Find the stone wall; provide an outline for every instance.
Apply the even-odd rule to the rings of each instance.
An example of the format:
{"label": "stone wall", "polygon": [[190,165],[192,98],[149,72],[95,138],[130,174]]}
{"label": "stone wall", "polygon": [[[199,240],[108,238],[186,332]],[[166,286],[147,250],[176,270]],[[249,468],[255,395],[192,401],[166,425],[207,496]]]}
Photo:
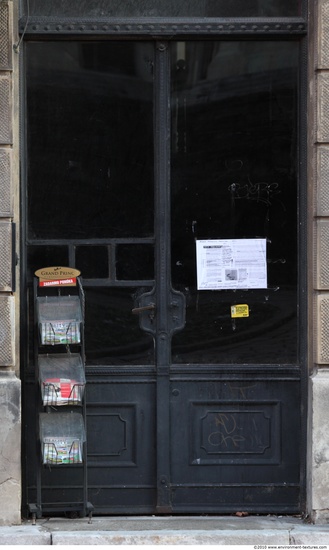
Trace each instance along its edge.
{"label": "stone wall", "polygon": [[[310,84],[309,121],[315,120],[315,127],[310,133],[309,157],[315,161],[309,175],[313,187],[314,217],[314,263],[312,267],[315,274],[313,300],[314,314],[314,361],[315,367],[311,377],[310,394],[310,408],[311,420],[308,441],[312,448],[312,458],[308,466],[310,481],[310,492],[308,497],[313,521],[318,522],[329,521],[329,359],[329,0],[318,0],[315,4],[314,27],[310,40],[313,44],[310,68]],[[316,112],[312,117],[313,104]]]}
{"label": "stone wall", "polygon": [[[309,159],[310,217],[314,219],[310,226],[309,240],[310,280],[315,272],[313,288],[310,284],[310,348],[312,352],[310,359],[310,396],[308,442],[308,484],[307,499],[308,511],[315,522],[329,522],[329,0],[309,0],[311,15],[310,38],[309,106],[308,110],[309,132]],[[18,68],[20,53],[17,47],[18,0],[0,0],[0,419],[0,524],[18,524],[21,518],[21,460],[20,443],[21,421],[20,397],[21,393],[20,382],[17,376],[19,371],[18,302],[19,264],[15,269],[12,252],[13,222],[19,227],[19,147],[19,135]],[[16,284],[14,288],[14,270],[16,270]],[[16,244],[19,239],[16,231]]]}
{"label": "stone wall", "polygon": [[19,370],[18,354],[16,350],[18,321],[17,308],[18,308],[17,287],[15,283],[16,259],[12,240],[18,241],[18,235],[15,234],[14,225],[17,221],[18,201],[14,199],[18,190],[18,62],[13,51],[14,30],[17,25],[17,7],[13,0],[0,0],[0,419],[0,524],[19,524],[21,519],[21,393],[20,382],[15,373],[15,369]]}

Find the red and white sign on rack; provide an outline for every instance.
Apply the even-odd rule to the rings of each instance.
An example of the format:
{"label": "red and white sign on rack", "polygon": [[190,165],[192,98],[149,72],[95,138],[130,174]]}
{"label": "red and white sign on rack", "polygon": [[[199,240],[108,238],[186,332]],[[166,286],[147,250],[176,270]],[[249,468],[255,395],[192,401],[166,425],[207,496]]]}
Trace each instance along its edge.
{"label": "red and white sign on rack", "polygon": [[76,269],[68,267],[54,266],[50,267],[42,268],[36,271],[35,274],[39,279],[39,286],[42,287],[70,286],[76,286],[77,281],[77,277],[80,275],[80,271]]}

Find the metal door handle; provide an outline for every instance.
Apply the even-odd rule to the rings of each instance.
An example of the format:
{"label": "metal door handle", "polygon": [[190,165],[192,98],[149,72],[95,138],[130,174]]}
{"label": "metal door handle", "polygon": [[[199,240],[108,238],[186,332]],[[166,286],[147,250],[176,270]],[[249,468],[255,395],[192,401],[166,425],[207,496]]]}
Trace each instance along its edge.
{"label": "metal door handle", "polygon": [[150,310],[155,310],[155,304],[150,304],[145,306],[133,308],[132,311],[133,314],[138,314],[145,311]]}

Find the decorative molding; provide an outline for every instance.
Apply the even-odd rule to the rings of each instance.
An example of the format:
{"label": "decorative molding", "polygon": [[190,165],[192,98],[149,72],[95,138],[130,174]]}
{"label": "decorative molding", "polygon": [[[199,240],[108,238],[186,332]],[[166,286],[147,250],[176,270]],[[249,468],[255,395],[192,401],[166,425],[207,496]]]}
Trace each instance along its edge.
{"label": "decorative molding", "polygon": [[262,18],[232,18],[221,19],[209,18],[172,18],[168,19],[156,18],[136,18],[132,19],[114,18],[92,19],[56,18],[34,17],[29,19],[26,25],[26,18],[20,19],[19,31],[23,33],[26,26],[26,35],[43,34],[68,34],[129,35],[175,36],[208,34],[225,35],[239,34],[260,35],[274,34],[279,35],[306,35],[307,27],[304,18]]}

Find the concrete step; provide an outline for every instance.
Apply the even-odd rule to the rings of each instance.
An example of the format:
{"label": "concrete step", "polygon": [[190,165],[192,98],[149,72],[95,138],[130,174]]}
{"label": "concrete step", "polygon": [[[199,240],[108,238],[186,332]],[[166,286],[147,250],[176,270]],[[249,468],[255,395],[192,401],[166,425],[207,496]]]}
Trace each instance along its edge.
{"label": "concrete step", "polygon": [[329,525],[314,525],[306,523],[298,518],[272,516],[268,517],[258,517],[253,516],[243,517],[222,516],[218,517],[94,517],[90,523],[88,518],[76,519],[51,518],[37,520],[36,526],[29,520],[19,526],[7,527],[0,527],[0,545],[181,545],[240,545],[279,546],[297,545],[311,548],[329,545]]}

